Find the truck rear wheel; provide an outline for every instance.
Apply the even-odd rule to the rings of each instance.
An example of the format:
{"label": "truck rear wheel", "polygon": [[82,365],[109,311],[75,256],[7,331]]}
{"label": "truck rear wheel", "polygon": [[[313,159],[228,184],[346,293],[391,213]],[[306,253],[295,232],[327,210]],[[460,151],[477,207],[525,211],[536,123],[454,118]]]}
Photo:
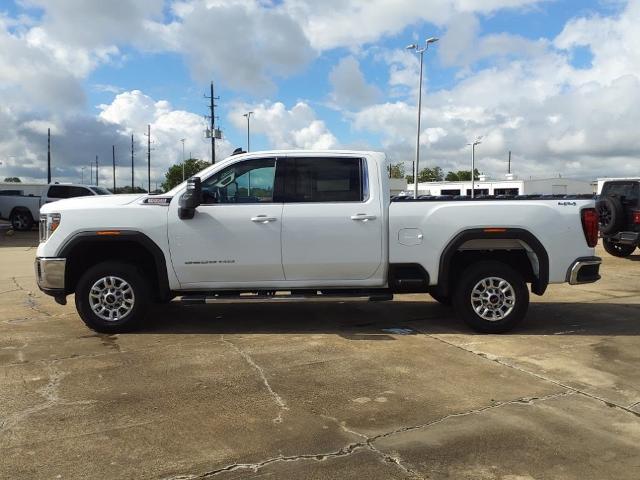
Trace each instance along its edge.
{"label": "truck rear wheel", "polygon": [[98,332],[105,333],[120,333],[130,331],[140,326],[146,315],[149,305],[149,294],[145,277],[134,265],[120,262],[102,262],[88,269],[82,276],[78,282],[75,293],[75,301],[77,310],[81,318],[88,327]]}
{"label": "truck rear wheel", "polygon": [[603,247],[610,255],[623,258],[631,255],[635,251],[636,247],[635,245],[620,244],[611,240],[607,238],[603,238]]}
{"label": "truck rear wheel", "polygon": [[461,275],[454,294],[454,306],[461,319],[475,330],[485,333],[502,333],[510,330],[523,320],[529,306],[529,294],[527,286],[522,275],[509,266],[501,262],[493,261],[477,262],[467,268]]}
{"label": "truck rear wheel", "polygon": [[10,214],[10,220],[13,230],[20,231],[30,231],[34,225],[34,221],[31,214],[29,210],[24,208],[17,208]]}

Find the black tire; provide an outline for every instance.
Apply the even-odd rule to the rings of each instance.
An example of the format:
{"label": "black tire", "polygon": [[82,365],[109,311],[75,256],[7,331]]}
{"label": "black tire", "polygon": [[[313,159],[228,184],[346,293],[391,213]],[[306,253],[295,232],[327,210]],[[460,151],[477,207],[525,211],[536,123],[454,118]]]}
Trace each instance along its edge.
{"label": "black tire", "polygon": [[609,254],[613,256],[622,258],[630,256],[635,250],[637,246],[633,245],[621,244],[613,241],[607,238],[603,238],[603,244],[604,248]]}
{"label": "black tire", "polygon": [[436,301],[442,305],[448,307],[452,306],[452,300],[451,296],[442,294],[437,292],[429,292],[431,297]]}
{"label": "black tire", "polygon": [[[457,313],[462,320],[475,330],[484,333],[503,333],[512,329],[524,319],[529,306],[529,291],[522,275],[506,264],[496,261],[483,261],[471,265],[462,274],[456,287],[453,299],[453,303]],[[472,294],[474,295],[476,307],[480,309],[486,304],[483,316],[477,312],[472,304]],[[498,289],[499,282],[490,279],[498,279],[508,284],[509,290],[505,292],[501,290],[507,286],[503,284],[501,289]],[[491,290],[487,291],[487,287],[480,284],[484,281],[489,283]],[[484,299],[478,296],[488,295]],[[497,293],[492,293],[495,289]]]}
{"label": "black tire", "polygon": [[[86,271],[78,281],[75,292],[75,301],[77,310],[81,318],[90,329],[103,333],[121,333],[131,331],[139,327],[144,320],[150,304],[150,298],[147,278],[134,265],[121,262],[112,261],[97,264]],[[90,292],[95,285],[95,291],[103,290],[99,300],[94,300],[97,304],[96,309],[102,308],[104,317],[110,312],[116,311],[116,318],[109,320],[103,318],[94,311],[90,297]],[[115,281],[99,282],[108,277],[116,277]],[[132,296],[126,288],[125,283],[130,287]],[[113,289],[114,292],[110,298],[106,298]],[[111,284],[114,288],[108,288]],[[122,280],[125,284],[118,282]],[[119,304],[123,306],[118,309]],[[112,304],[108,303],[113,300]]]}
{"label": "black tire", "polygon": [[29,231],[33,228],[34,222],[33,218],[29,210],[24,208],[17,208],[12,211],[10,216],[10,220],[13,230],[20,231]]}
{"label": "black tire", "polygon": [[599,217],[599,227],[602,234],[614,234],[621,230],[625,220],[623,204],[618,197],[604,197],[597,201],[596,207]]}

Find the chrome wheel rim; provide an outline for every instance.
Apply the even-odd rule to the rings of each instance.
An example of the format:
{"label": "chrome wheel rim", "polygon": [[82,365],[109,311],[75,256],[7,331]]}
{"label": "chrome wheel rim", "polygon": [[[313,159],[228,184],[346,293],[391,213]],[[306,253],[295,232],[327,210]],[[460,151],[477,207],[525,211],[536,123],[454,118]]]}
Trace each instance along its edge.
{"label": "chrome wheel rim", "polygon": [[105,276],[96,281],[91,288],[89,292],[89,300],[92,311],[100,318],[106,321],[113,322],[121,320],[133,311],[135,303],[135,297],[133,289],[130,284],[120,277],[114,276]]}
{"label": "chrome wheel rim", "polygon": [[497,277],[488,277],[479,281],[472,290],[471,295],[471,304],[473,309],[478,316],[485,320],[493,322],[502,320],[510,314],[515,307],[516,301],[516,296],[512,285],[504,279]]}

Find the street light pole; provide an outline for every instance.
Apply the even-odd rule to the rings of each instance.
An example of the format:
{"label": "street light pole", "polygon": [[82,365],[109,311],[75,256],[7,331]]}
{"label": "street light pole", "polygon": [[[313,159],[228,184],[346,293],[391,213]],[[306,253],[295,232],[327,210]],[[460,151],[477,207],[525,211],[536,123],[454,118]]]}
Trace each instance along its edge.
{"label": "street light pole", "polygon": [[481,140],[482,136],[476,138],[473,142],[466,145],[472,146],[472,150],[471,171],[471,199],[475,198],[475,149],[476,145],[482,144]]}
{"label": "street light pole", "polygon": [[414,166],[414,199],[418,197],[418,180],[419,164],[420,144],[421,122],[422,85],[423,81],[423,60],[424,52],[428,50],[429,45],[438,41],[439,39],[435,37],[431,37],[425,40],[425,46],[421,48],[416,44],[411,44],[405,48],[409,50],[415,50],[420,56],[420,65],[419,86],[418,97],[417,122],[416,156]]}
{"label": "street light pole", "polygon": [[243,115],[247,120],[247,152],[250,152],[250,118],[253,113],[254,115],[254,111],[250,111]]}

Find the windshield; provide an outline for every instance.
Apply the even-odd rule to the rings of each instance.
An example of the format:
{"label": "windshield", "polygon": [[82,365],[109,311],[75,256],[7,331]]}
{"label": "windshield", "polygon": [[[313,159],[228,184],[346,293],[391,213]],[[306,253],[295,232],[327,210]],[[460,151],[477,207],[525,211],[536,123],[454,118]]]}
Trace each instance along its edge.
{"label": "windshield", "polygon": [[112,193],[108,190],[102,187],[94,186],[90,186],[92,187],[89,187],[95,194],[100,195],[111,195]]}

